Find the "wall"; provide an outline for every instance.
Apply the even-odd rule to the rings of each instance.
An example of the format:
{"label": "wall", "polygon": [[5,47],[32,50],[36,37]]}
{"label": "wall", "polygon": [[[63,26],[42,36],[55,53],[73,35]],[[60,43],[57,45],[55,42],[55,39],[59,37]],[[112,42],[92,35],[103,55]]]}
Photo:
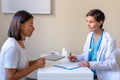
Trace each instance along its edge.
{"label": "wall", "polygon": [[[118,47],[120,47],[120,39],[119,35],[120,33],[119,29],[120,21],[119,23],[120,14],[119,16],[120,12],[119,7],[120,7],[119,2],[120,4],[120,0],[89,0],[91,1],[85,0],[51,0],[51,11],[52,11],[51,15],[34,15],[35,18],[34,22],[35,28],[35,30],[31,38],[28,38],[26,41],[26,47],[30,56],[29,58],[31,59],[35,59],[39,57],[41,53],[48,53],[53,50],[55,50],[59,52],[61,52],[63,46],[64,47],[66,48],[68,52],[73,52],[71,53],[77,54],[82,52],[83,47],[88,31],[87,27],[86,22],[85,14],[91,9],[96,8],[100,9],[104,12],[106,16],[106,20],[104,25],[104,29],[105,29],[113,35],[116,40],[117,46]],[[0,9],[0,38],[1,36],[0,43],[0,49],[2,45],[7,38],[7,31],[13,14],[2,14],[1,10],[1,6]],[[0,0],[0,4],[1,4],[1,0]]]}

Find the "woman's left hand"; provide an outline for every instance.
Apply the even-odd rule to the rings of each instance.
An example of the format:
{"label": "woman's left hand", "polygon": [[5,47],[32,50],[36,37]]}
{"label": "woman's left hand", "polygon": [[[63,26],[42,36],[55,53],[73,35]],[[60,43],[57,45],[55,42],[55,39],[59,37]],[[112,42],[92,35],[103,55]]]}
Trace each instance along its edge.
{"label": "woman's left hand", "polygon": [[82,67],[90,67],[90,65],[88,61],[84,60],[85,61],[81,61],[78,65]]}

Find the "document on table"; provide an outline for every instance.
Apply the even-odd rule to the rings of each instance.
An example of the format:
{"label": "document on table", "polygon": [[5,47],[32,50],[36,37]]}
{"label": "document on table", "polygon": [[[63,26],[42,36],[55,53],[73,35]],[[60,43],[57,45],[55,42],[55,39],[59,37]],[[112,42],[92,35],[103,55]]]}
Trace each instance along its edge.
{"label": "document on table", "polygon": [[52,66],[65,69],[70,70],[78,68],[80,68],[80,66],[78,66],[78,62],[70,62],[72,63],[68,63],[64,64],[66,63],[62,64],[55,64]]}
{"label": "document on table", "polygon": [[65,56],[59,55],[49,55],[45,56],[45,58],[46,60],[55,61],[65,58]]}

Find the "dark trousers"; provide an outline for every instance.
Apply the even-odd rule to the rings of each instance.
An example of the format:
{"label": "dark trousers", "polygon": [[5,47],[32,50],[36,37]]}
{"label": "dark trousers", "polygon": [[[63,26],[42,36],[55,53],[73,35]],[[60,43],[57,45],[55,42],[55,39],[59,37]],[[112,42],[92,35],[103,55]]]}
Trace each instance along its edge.
{"label": "dark trousers", "polygon": [[36,79],[30,78],[26,78],[26,80],[38,80]]}
{"label": "dark trousers", "polygon": [[95,74],[94,76],[94,80],[98,80],[97,76]]}

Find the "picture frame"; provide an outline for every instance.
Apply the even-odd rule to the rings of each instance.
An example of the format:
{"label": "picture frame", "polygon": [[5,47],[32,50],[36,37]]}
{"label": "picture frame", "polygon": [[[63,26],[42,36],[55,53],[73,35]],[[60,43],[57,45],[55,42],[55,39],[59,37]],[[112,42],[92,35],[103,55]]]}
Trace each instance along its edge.
{"label": "picture frame", "polygon": [[37,14],[50,14],[51,12],[51,7],[50,9],[51,5],[51,0],[2,0],[2,13],[14,13],[20,10],[26,10],[30,12],[30,13]]}

